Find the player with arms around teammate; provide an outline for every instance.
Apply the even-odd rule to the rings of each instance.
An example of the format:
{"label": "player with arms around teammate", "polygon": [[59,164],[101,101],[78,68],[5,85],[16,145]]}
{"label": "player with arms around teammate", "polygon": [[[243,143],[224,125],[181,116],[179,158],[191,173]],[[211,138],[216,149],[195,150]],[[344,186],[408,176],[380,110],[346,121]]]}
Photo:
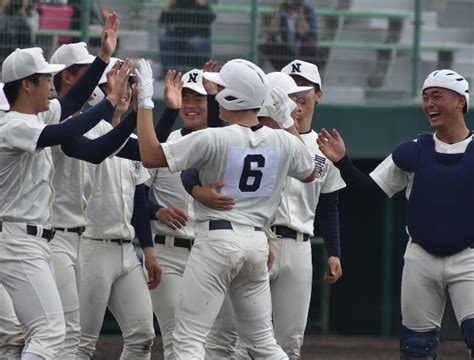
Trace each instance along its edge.
{"label": "player with arms around teammate", "polygon": [[[224,181],[223,192],[233,196],[237,200],[232,211],[218,212],[196,203],[196,238],[183,277],[183,286],[176,308],[176,326],[173,338],[176,359],[202,359],[204,355],[204,342],[219,312],[228,291],[236,314],[237,327],[242,340],[251,347],[251,356],[268,359],[288,359],[274,339],[271,321],[271,304],[267,265],[268,249],[267,239],[263,229],[278,205],[285,176],[290,175],[307,182],[315,179],[314,161],[302,143],[295,137],[282,131],[274,131],[258,124],[257,112],[262,105],[268,91],[264,74],[260,68],[245,60],[236,59],[225,64],[219,73],[204,73],[205,78],[219,85],[223,89],[215,96],[220,106],[220,117],[232,125],[222,128],[201,130],[176,141],[160,144],[153,132],[152,113],[148,108],[139,109],[138,120],[138,132],[142,160],[147,167],[169,167],[173,173],[187,168],[198,168],[203,184]],[[142,63],[139,74],[141,94],[152,94],[152,76],[149,64]]]}
{"label": "player with arms around teammate", "polygon": [[368,177],[357,170],[347,156],[343,139],[335,129],[331,134],[323,129],[318,140],[321,151],[332,160],[339,169],[346,183],[364,189],[374,195],[390,197],[406,188],[407,206],[407,231],[410,237],[404,257],[401,293],[402,330],[400,342],[401,359],[437,359],[438,335],[448,293],[457,319],[472,357],[474,360],[474,253],[473,226],[474,208],[473,204],[474,192],[472,185],[474,181],[474,148],[472,144],[473,133],[467,128],[463,114],[469,110],[469,84],[463,77],[452,70],[434,70],[423,83],[423,109],[428,120],[435,133],[422,133],[415,140],[401,143]]}
{"label": "player with arms around teammate", "polygon": [[[51,65],[46,62],[40,48],[16,49],[2,64],[2,77],[5,82],[4,91],[10,105],[10,112],[0,119],[0,151],[1,155],[0,194],[0,230],[2,235],[0,257],[0,280],[12,299],[16,313],[25,330],[27,347],[23,351],[23,358],[29,359],[52,358],[62,344],[64,337],[64,316],[58,292],[51,270],[49,242],[55,234],[50,224],[51,215],[50,208],[53,193],[51,187],[52,163],[50,147],[65,142],[88,131],[102,118],[109,115],[122,96],[129,72],[126,68],[116,76],[114,91],[94,109],[69,120],[58,124],[45,125],[45,121],[56,122],[66,118],[80,108],[89,94],[61,99],[54,104],[48,98],[52,89],[51,73],[62,70],[65,65]],[[95,82],[89,79],[85,82]]]}

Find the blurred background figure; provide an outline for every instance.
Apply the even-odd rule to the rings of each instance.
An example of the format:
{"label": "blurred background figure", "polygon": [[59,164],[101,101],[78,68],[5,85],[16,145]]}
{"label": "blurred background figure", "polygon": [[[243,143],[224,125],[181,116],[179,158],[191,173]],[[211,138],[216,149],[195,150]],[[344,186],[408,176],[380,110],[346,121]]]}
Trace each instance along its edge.
{"label": "blurred background figure", "polygon": [[277,71],[284,66],[296,58],[313,63],[317,63],[317,29],[315,13],[313,7],[305,3],[305,0],[284,0],[280,5],[270,21],[270,30],[267,36],[265,43],[260,46],[260,51]]}
{"label": "blurred background figure", "polygon": [[162,78],[168,69],[173,68],[180,70],[184,68],[201,68],[207,60],[211,58],[211,25],[217,17],[205,0],[170,0],[168,5],[159,18],[160,30],[159,42],[160,50],[160,58],[162,66]]}
{"label": "blurred background figure", "polygon": [[31,0],[3,0],[1,5],[0,20],[0,61],[3,61],[5,57],[17,48],[24,48],[33,46],[35,42],[35,35],[38,30],[39,24],[39,17],[37,12],[33,9]]}

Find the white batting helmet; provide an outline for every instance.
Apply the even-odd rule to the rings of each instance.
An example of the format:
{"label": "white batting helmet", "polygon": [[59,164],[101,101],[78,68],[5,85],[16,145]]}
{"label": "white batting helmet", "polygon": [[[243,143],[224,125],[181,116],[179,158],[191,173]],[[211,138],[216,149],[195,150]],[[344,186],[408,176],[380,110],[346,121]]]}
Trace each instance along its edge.
{"label": "white batting helmet", "polygon": [[452,70],[448,69],[443,69],[441,70],[436,70],[429,74],[425,80],[423,84],[422,92],[423,91],[428,88],[436,87],[448,89],[457,93],[465,97],[466,101],[466,104],[463,110],[466,114],[469,107],[469,84],[467,80],[456,72]]}
{"label": "white batting helmet", "polygon": [[219,73],[209,72],[204,72],[203,75],[206,79],[224,87],[224,89],[217,94],[216,99],[221,106],[228,110],[246,110],[260,108],[265,100],[268,90],[265,74],[258,66],[249,61],[241,59],[235,59],[226,63],[222,68]]}

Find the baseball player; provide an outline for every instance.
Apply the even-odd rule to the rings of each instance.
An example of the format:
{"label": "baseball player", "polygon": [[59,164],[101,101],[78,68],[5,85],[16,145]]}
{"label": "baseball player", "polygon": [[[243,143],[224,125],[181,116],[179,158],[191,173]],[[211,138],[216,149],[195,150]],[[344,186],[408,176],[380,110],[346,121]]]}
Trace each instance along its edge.
{"label": "baseball player", "polygon": [[343,140],[335,129],[331,134],[323,129],[318,139],[320,149],[340,170],[345,181],[368,191],[374,196],[391,196],[406,188],[407,205],[407,230],[409,238],[404,258],[401,293],[402,332],[400,342],[401,359],[437,359],[438,336],[447,296],[449,294],[459,324],[473,359],[474,355],[474,245],[472,238],[472,184],[474,177],[471,169],[473,160],[472,133],[467,127],[463,115],[469,108],[469,86],[467,81],[455,71],[444,69],[431,72],[424,81],[422,92],[424,113],[435,133],[421,133],[415,140],[401,143],[368,177],[357,170],[347,156]]}
{"label": "baseball player", "polygon": [[[160,269],[156,261],[151,234],[144,184],[148,178],[148,174],[139,161],[138,147],[134,150],[129,147],[130,139],[117,156],[107,159],[99,165],[88,165],[90,181],[86,188],[88,225],[81,241],[81,256],[79,260],[81,279],[79,294],[81,334],[76,359],[90,359],[94,352],[107,306],[120,326],[123,335],[124,343],[121,359],[149,359],[154,337],[152,302],[148,288],[156,288],[160,277]],[[128,86],[127,92],[115,109],[112,121],[112,126],[118,126],[122,114],[128,109],[132,95],[132,87]],[[148,284],[131,243],[136,234],[143,249],[149,279]],[[99,83],[99,86],[108,97],[108,81],[106,74],[113,68],[109,65]],[[93,138],[97,135],[97,128],[93,128],[87,135]]]}
{"label": "baseball player", "polygon": [[[50,205],[52,198],[50,179],[52,168],[50,146],[56,145],[80,135],[92,128],[100,119],[113,111],[113,107],[122,96],[128,76],[129,68],[117,74],[115,84],[107,99],[90,111],[58,124],[45,125],[45,120],[54,123],[67,117],[78,109],[88,97],[87,93],[80,96],[75,94],[51,103],[48,99],[51,89],[51,73],[62,70],[65,65],[51,65],[46,62],[39,47],[13,51],[2,64],[2,78],[5,83],[4,91],[10,106],[10,111],[0,119],[0,154],[2,171],[0,178],[3,188],[0,194],[0,231],[2,235],[0,258],[0,281],[12,299],[16,314],[25,330],[27,344],[22,357],[28,359],[53,358],[62,344],[65,330],[63,310],[56,285],[51,272],[49,241],[55,236],[50,223]],[[91,71],[95,71],[106,63],[99,58]],[[95,81],[92,77],[82,84],[89,85]]]}
{"label": "baseball player", "polygon": [[[194,238],[194,221],[193,200],[185,191],[181,183],[179,173],[170,173],[169,169],[151,169],[149,184],[151,189],[150,197],[156,207],[152,217],[152,229],[155,243],[157,260],[160,264],[162,271],[161,281],[157,288],[151,290],[154,312],[158,320],[162,336],[165,359],[170,359],[174,358],[172,341],[175,319],[175,307],[179,290],[182,285],[182,278]],[[208,94],[202,80],[202,70],[192,69],[183,75],[181,83],[181,77],[175,78],[173,71],[168,71],[165,81],[165,101],[167,109],[177,108],[185,128],[173,132],[168,139],[173,140],[181,138],[194,131],[203,129],[207,127],[208,118],[218,118],[218,113],[208,113]],[[232,305],[227,297],[223,309],[206,341],[206,359],[228,358],[232,354],[237,338],[236,328],[227,326],[232,323]],[[215,90],[211,83],[206,83],[207,87],[212,94]],[[214,67],[213,63],[207,63],[204,70]]]}
{"label": "baseball player", "polygon": [[[200,176],[204,184],[225,181],[223,192],[233,196],[237,200],[233,210],[226,212],[215,211],[195,203],[196,224],[195,231],[196,238],[183,277],[183,287],[178,300],[175,314],[176,322],[173,337],[174,352],[177,359],[202,359],[204,355],[204,343],[224,301],[225,295],[229,293],[236,315],[236,321],[239,334],[251,348],[252,357],[271,359],[288,359],[273,337],[271,318],[271,303],[267,268],[268,244],[263,228],[278,205],[285,175],[289,174],[307,182],[315,179],[314,161],[304,146],[299,140],[283,131],[274,131],[260,125],[256,115],[268,92],[264,72],[255,65],[245,60],[236,59],[225,64],[219,73],[203,73],[205,78],[219,85],[222,90],[215,96],[220,106],[220,117],[232,125],[223,128],[207,129],[195,132],[175,141],[160,144],[153,132],[152,111],[145,106],[139,109],[137,122],[141,156],[145,167],[169,167],[172,172],[194,167],[200,171]],[[152,94],[153,81],[150,66],[142,60],[138,75],[140,85],[140,94]]]}
{"label": "baseball player", "polygon": [[[313,227],[316,209],[321,198],[320,207],[323,219],[321,225],[329,255],[328,264],[332,274],[325,277],[328,282],[334,283],[341,275],[337,197],[337,191],[345,186],[337,169],[319,150],[316,143],[317,133],[311,130],[314,109],[321,96],[321,82],[316,65],[296,60],[282,70],[291,70],[291,65],[297,63],[300,71],[293,77],[300,77],[299,82],[304,86],[298,86],[291,76],[283,72],[274,72],[266,75],[269,87],[283,90],[281,103],[286,102],[290,103],[289,98],[305,105],[305,111],[300,107],[280,107],[276,112],[271,105],[275,100],[275,94],[269,94],[258,114],[260,123],[273,128],[281,128],[273,119],[282,118],[278,122],[287,127],[292,123],[292,117],[296,121],[300,137],[314,158],[319,177],[318,181],[306,184],[287,177],[280,204],[271,223],[272,229],[277,236],[271,242],[275,258],[270,274],[270,282],[272,297],[274,331],[277,342],[291,359],[299,359],[301,351],[310,303],[313,270],[310,238],[313,234]],[[210,194],[204,194],[204,190],[194,191],[197,201],[202,197],[210,198]],[[217,200],[215,204],[206,204],[214,209],[218,208]],[[193,188],[192,184],[187,188]]]}
{"label": "baseball player", "polygon": [[[15,314],[12,301],[10,297],[3,286],[0,284],[0,359],[14,359],[12,360],[20,359],[24,344],[24,336],[19,322]],[[4,116],[6,111],[8,111],[10,107],[3,91],[4,84],[0,82],[0,118]]]}

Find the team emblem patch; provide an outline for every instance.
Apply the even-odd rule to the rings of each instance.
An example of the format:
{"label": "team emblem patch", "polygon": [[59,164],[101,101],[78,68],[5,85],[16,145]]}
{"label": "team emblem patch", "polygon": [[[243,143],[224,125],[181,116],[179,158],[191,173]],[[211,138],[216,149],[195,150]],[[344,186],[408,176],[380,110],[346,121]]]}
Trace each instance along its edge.
{"label": "team emblem patch", "polygon": [[316,171],[319,175],[320,177],[324,177],[324,176],[327,172],[329,165],[329,163],[327,162],[325,157],[319,156],[316,154],[314,159],[315,161],[315,165]]}
{"label": "team emblem patch", "polygon": [[138,176],[140,173],[141,163],[138,161],[132,161],[132,170],[135,176]]}

